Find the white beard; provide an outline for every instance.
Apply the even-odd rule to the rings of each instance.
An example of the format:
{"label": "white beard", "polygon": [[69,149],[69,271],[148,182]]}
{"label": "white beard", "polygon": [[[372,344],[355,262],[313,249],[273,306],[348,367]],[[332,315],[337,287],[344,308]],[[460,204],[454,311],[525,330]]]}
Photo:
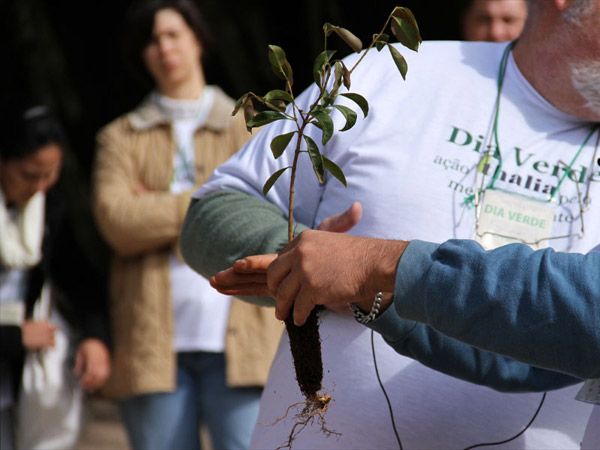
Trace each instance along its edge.
{"label": "white beard", "polygon": [[587,101],[586,106],[593,111],[596,115],[600,116],[600,61],[595,61],[589,60],[584,62],[574,63],[571,66],[572,81],[575,88],[582,97]]}

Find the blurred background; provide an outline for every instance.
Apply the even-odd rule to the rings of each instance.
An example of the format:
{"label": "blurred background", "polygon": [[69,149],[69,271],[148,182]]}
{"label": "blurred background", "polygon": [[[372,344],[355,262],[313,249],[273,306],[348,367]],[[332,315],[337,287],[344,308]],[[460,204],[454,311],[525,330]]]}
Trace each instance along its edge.
{"label": "blurred background", "polygon": [[[18,89],[25,89],[57,110],[65,123],[70,141],[70,149],[62,177],[62,186],[71,202],[76,205],[79,237],[101,272],[106,266],[107,252],[99,238],[87,210],[89,175],[94,156],[94,137],[99,128],[119,115],[132,109],[147,93],[124,69],[122,54],[122,21],[130,2],[126,0],[81,1],[74,0],[1,0],[0,5],[0,50],[3,57],[0,73],[0,87],[3,95]],[[424,39],[459,39],[459,0],[445,2],[414,0],[395,2],[375,0],[358,4],[340,0],[298,0],[288,3],[272,1],[198,0],[212,31],[215,43],[205,68],[209,83],[219,84],[234,99],[250,90],[260,94],[283,86],[271,73],[267,55],[267,45],[276,44],[284,49],[295,73],[295,92],[299,93],[310,84],[312,63],[323,47],[322,25],[327,22],[347,28],[366,43],[381,28],[394,6],[407,6],[415,13]],[[341,44],[339,54],[344,55],[349,51]]]}
{"label": "blurred background", "polygon": [[[77,228],[77,237],[102,278],[107,276],[109,252],[98,233],[91,216],[89,201],[89,177],[95,154],[95,135],[100,127],[136,106],[147,93],[124,69],[122,54],[122,21],[131,1],[123,0],[82,1],[78,0],[0,0],[0,87],[2,96],[21,90],[27,91],[39,101],[50,105],[59,113],[66,127],[70,145],[59,185],[73,206]],[[460,0],[440,2],[435,0],[402,0],[397,2],[374,0],[358,4],[342,0],[297,0],[293,2],[216,0],[197,0],[212,31],[214,47],[206,60],[205,69],[208,83],[218,84],[234,99],[249,91],[253,91],[260,95],[283,84],[272,75],[267,56],[267,45],[274,44],[283,47],[293,68],[295,80],[294,92],[298,94],[311,83],[313,60],[323,49],[322,25],[327,22],[349,29],[365,42],[369,42],[373,33],[378,32],[395,6],[409,7],[416,16],[423,38],[427,40],[460,39],[459,20]],[[90,425],[86,428],[79,449],[126,448],[124,433],[119,424],[113,404],[100,402],[91,403]],[[348,54],[349,50],[338,41],[339,57]],[[332,37],[329,47],[336,48],[337,37]]]}

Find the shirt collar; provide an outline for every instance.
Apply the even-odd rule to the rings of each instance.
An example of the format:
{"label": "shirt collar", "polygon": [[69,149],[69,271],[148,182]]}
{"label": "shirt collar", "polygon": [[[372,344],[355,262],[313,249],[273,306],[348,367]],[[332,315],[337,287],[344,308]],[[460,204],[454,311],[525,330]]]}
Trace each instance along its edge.
{"label": "shirt collar", "polygon": [[[153,92],[148,94],[139,106],[128,114],[127,117],[132,127],[136,130],[143,130],[162,125],[166,125],[172,122],[172,117],[167,114],[165,110],[159,107],[157,103],[152,97],[157,94]],[[231,120],[231,112],[234,106],[232,100],[228,98],[222,90],[216,86],[206,86],[204,95],[210,94],[213,98],[212,104],[204,120],[199,123],[197,127],[204,127],[216,130],[222,130],[227,128]]]}

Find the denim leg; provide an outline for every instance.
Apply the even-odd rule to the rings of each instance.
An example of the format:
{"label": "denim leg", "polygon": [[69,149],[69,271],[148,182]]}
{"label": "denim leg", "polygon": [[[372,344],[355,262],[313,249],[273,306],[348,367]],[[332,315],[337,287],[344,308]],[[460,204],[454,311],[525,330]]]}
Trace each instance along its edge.
{"label": "denim leg", "polygon": [[231,388],[225,385],[225,359],[223,353],[195,352],[191,353],[180,354],[180,358],[185,359],[189,365],[194,367],[197,385],[196,393],[197,403],[202,418],[208,427],[214,449],[223,450],[248,449],[252,433],[257,420],[262,389],[254,387],[246,388]]}
{"label": "denim leg", "polygon": [[15,446],[14,439],[14,432],[13,407],[9,406],[0,410],[0,450],[14,450]]}
{"label": "denim leg", "polygon": [[193,377],[185,368],[177,367],[177,387],[174,393],[160,393],[135,396],[119,401],[119,405],[124,424],[128,434],[131,445],[136,450],[165,450],[169,449],[186,450],[200,450],[199,433],[199,419],[195,401],[194,382]]}

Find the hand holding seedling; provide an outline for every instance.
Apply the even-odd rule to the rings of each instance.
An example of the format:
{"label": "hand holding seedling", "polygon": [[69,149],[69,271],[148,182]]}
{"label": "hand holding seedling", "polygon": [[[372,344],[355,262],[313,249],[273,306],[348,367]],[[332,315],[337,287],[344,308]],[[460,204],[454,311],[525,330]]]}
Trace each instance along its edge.
{"label": "hand holding seedling", "polygon": [[[288,214],[288,242],[294,239],[294,226],[293,221],[295,186],[299,158],[302,153],[308,154],[315,174],[320,183],[324,183],[326,171],[346,186],[346,178],[341,168],[322,153],[318,143],[306,133],[307,128],[313,126],[321,130],[320,146],[325,147],[335,133],[332,113],[338,110],[345,122],[340,132],[353,128],[359,116],[353,109],[337,102],[339,96],[344,97],[357,106],[365,118],[369,112],[368,101],[359,94],[350,92],[352,74],[368,52],[374,48],[380,51],[386,47],[402,77],[406,77],[407,63],[396,47],[389,43],[390,36],[384,32],[390,26],[393,34],[401,44],[416,52],[422,39],[412,12],[405,7],[395,7],[388,17],[381,31],[373,36],[371,42],[364,51],[361,40],[346,29],[326,23],[323,28],[325,41],[324,50],[317,56],[312,71],[318,94],[315,99],[310,99],[308,110],[302,110],[296,102],[293,90],[293,71],[282,48],[274,45],[269,46],[269,59],[274,74],[285,83],[285,88],[272,90],[262,97],[250,92],[243,95],[236,103],[234,114],[243,109],[248,130],[282,120],[292,121],[296,128],[274,137],[269,145],[276,160],[289,148],[293,151],[292,164],[276,171],[268,178],[263,187],[263,195],[267,194],[284,172],[290,171]],[[325,428],[322,414],[326,411],[331,397],[328,393],[320,394],[323,371],[317,313],[320,307],[311,308],[303,326],[297,326],[289,315],[285,320],[299,388],[306,399],[305,407],[297,417],[297,421],[290,434],[286,447],[290,447],[295,435],[317,416],[321,419],[321,427],[325,433],[335,433]],[[327,39],[333,34],[339,36],[353,51],[360,54],[353,66],[349,69],[341,59],[333,59],[335,52],[327,48]],[[263,110],[258,112],[255,106]]]}

